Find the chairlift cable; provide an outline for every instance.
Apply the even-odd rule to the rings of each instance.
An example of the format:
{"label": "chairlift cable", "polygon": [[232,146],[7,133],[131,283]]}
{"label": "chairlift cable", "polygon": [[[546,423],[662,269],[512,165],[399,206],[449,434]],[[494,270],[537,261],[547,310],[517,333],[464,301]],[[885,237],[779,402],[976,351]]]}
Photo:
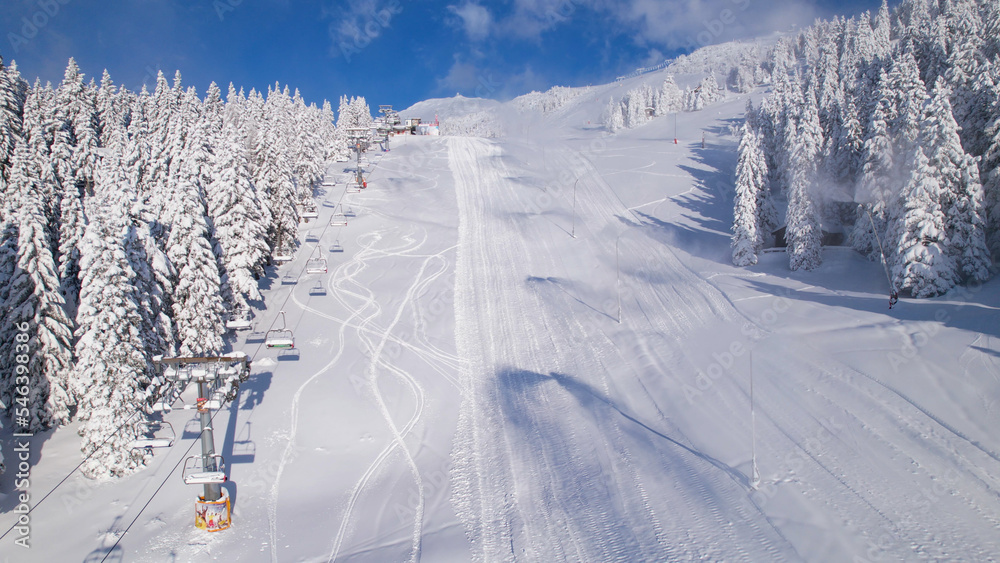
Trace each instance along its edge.
{"label": "chairlift cable", "polygon": [[[191,441],[191,443],[185,452],[180,457],[178,461],[174,466],[167,474],[164,479],[140,510],[132,521],[118,537],[114,544],[110,547],[101,562],[104,563],[138,519],[176,470],[188,457],[189,453],[195,444],[199,443],[201,432],[199,432],[199,436]],[[214,426],[214,419],[222,409],[217,409],[213,414],[211,420],[212,425]]]}
{"label": "chairlift cable", "polygon": [[[78,470],[85,463],[105,446],[109,440],[120,432],[125,426],[131,422],[132,417],[142,411],[143,407],[137,407],[116,430],[108,435],[102,443],[89,454],[48,492],[40,499],[32,505],[26,515],[33,511]],[[0,541],[11,531],[17,526],[16,522],[11,527],[0,536]]]}

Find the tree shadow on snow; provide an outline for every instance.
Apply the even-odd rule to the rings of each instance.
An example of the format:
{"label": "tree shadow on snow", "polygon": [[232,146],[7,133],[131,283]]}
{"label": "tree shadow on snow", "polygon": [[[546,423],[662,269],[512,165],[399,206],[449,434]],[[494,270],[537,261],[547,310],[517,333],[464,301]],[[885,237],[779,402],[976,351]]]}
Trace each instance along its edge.
{"label": "tree shadow on snow", "polygon": [[[635,211],[636,216],[643,222],[652,239],[665,245],[678,248],[689,254],[715,262],[731,265],[731,252],[729,248],[729,237],[714,229],[709,229],[709,224],[699,217],[686,214],[682,215],[696,223],[700,223],[703,228],[694,228],[688,225],[664,221],[653,216],[639,211]],[[622,223],[629,226],[628,222],[623,218]]]}
{"label": "tree shadow on snow", "polygon": [[[551,382],[557,384],[571,396],[585,412],[590,413],[599,427],[617,417],[625,421],[622,430],[642,444],[659,442],[683,457],[690,456],[723,472],[739,485],[749,489],[749,481],[747,476],[715,458],[687,445],[645,422],[589,384],[568,375],[555,372],[545,375],[525,370],[509,368],[500,371],[497,375],[500,389],[499,398],[502,411],[506,419],[524,430],[524,435],[535,454],[543,451],[551,457],[554,443],[571,438],[561,436],[559,430],[549,425],[541,426],[536,418],[536,412],[551,410],[553,401],[539,401],[537,388]],[[555,467],[573,467],[572,454],[555,446],[555,453],[567,455],[567,460],[549,459]],[[668,457],[677,458],[669,452],[664,452]]]}
{"label": "tree shadow on snow", "polygon": [[[860,294],[837,286],[848,282],[842,276],[818,275],[812,285],[822,287],[827,291],[821,292],[791,289],[785,286],[754,279],[747,279],[746,283],[760,293],[784,297],[788,299],[885,315],[899,321],[914,323],[939,323],[947,327],[954,328],[1000,337],[1000,326],[997,322],[998,312],[996,305],[982,303],[981,298],[997,294],[1000,284],[997,279],[986,283],[979,294],[963,298],[970,294],[963,288],[957,288],[947,295],[935,298],[921,299],[902,297],[892,310],[888,310],[888,293],[879,293],[876,287],[871,294]],[[914,330],[932,330],[915,324]],[[984,352],[1000,356],[998,352],[990,350]]]}

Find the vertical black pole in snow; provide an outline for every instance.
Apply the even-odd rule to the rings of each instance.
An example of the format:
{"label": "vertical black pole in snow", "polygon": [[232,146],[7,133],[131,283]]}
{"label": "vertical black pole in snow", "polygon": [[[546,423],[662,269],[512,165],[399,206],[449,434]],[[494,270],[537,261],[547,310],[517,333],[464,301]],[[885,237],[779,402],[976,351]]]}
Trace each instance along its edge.
{"label": "vertical black pole in snow", "polygon": [[[201,428],[203,470],[212,472],[221,470],[216,463],[211,415],[211,410],[207,408],[208,394],[208,383],[201,380],[198,384],[199,388],[199,403],[203,408],[199,408]],[[204,501],[217,501],[221,496],[221,483],[205,483],[204,488]]]}

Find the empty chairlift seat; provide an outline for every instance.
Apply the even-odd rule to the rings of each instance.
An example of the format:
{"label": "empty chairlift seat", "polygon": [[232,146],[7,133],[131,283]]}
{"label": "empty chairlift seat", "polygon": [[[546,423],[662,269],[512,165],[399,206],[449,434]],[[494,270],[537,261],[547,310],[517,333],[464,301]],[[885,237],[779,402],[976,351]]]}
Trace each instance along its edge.
{"label": "empty chairlift seat", "polygon": [[306,271],[309,274],[318,274],[327,273],[328,269],[327,261],[324,259],[320,259],[310,259],[307,264]]}
{"label": "empty chairlift seat", "polygon": [[226,322],[226,328],[235,331],[251,329],[253,325],[252,316],[249,310],[240,308],[233,311]]}
{"label": "empty chairlift seat", "polygon": [[343,211],[342,205],[338,205],[336,212],[333,215],[330,225],[333,226],[346,226],[348,222],[346,217]]}
{"label": "empty chairlift seat", "polygon": [[218,484],[224,483],[227,479],[225,472],[225,465],[223,456],[219,454],[215,454],[210,456],[199,455],[189,456],[185,461],[183,472],[183,479],[186,484],[193,485]]}
{"label": "empty chairlift seat", "polygon": [[307,274],[325,274],[328,270],[328,261],[324,258],[322,258],[322,252],[321,247],[317,247],[317,252],[321,256],[310,258],[307,262],[305,270]]}
{"label": "empty chairlift seat", "polygon": [[327,290],[323,284],[323,280],[318,280],[316,284],[311,287],[308,293],[313,296],[323,296],[327,294]]}
{"label": "empty chairlift seat", "polygon": [[269,348],[294,348],[294,336],[292,331],[287,329],[273,329],[267,332],[265,342],[265,346]]}
{"label": "empty chairlift seat", "polygon": [[175,438],[175,433],[171,424],[164,421],[143,421],[136,424],[135,427],[137,437],[130,446],[134,449],[140,449],[167,448],[173,445]]}
{"label": "empty chairlift seat", "polygon": [[299,214],[300,218],[307,221],[318,217],[318,211],[315,205],[309,204],[302,207]]}
{"label": "empty chairlift seat", "polygon": [[330,252],[335,253],[340,252],[344,252],[344,249],[338,238],[333,244],[330,249]]}

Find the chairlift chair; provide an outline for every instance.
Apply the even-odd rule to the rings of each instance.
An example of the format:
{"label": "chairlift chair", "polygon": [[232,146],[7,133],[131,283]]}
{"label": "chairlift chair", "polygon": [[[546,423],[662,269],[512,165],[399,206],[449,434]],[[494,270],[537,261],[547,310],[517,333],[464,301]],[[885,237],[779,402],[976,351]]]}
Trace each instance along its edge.
{"label": "chairlift chair", "polygon": [[182,475],[185,483],[191,485],[219,484],[224,483],[227,479],[225,472],[225,462],[223,456],[219,454],[215,454],[208,456],[198,455],[189,456],[185,461]]}
{"label": "chairlift chair", "polygon": [[343,247],[339,241],[339,239],[338,239],[331,245],[330,249],[330,253],[340,253],[344,252],[344,248]]}
{"label": "chairlift chair", "polygon": [[337,211],[334,214],[331,220],[330,226],[346,226],[348,223],[344,213],[343,212],[342,205],[338,205]]}
{"label": "chairlift chair", "polygon": [[172,446],[176,436],[173,427],[169,422],[163,421],[139,421],[134,427],[136,431],[137,437],[131,444],[132,449],[140,449],[151,450],[154,448],[166,448]]}
{"label": "chairlift chair", "polygon": [[286,328],[285,317],[285,312],[281,310],[282,324],[281,328],[272,329],[267,332],[265,343],[266,348],[294,348],[294,334],[290,329]]}
{"label": "chairlift chair", "polygon": [[297,281],[295,276],[289,273],[283,276],[281,281],[282,285],[294,285]]}
{"label": "chairlift chair", "polygon": [[322,280],[318,280],[317,283],[310,288],[309,293],[312,296],[322,296],[327,294],[327,291],[324,285]]}
{"label": "chairlift chair", "polygon": [[300,218],[306,220],[313,219],[318,217],[318,211],[315,205],[310,204],[308,205],[304,205],[300,213]]}
{"label": "chairlift chair", "polygon": [[328,263],[326,259],[322,258],[312,258],[307,261],[306,272],[308,274],[323,274],[328,272]]}
{"label": "chairlift chair", "polygon": [[247,309],[239,308],[241,309],[234,310],[226,322],[226,328],[230,330],[240,331],[241,330],[248,330],[252,328],[253,324],[251,312]]}
{"label": "chairlift chair", "polygon": [[285,253],[280,247],[273,256],[272,258],[275,263],[280,265],[288,262],[292,261],[293,257],[290,253]]}
{"label": "chairlift chair", "polygon": [[344,216],[348,218],[352,218],[356,217],[356,214],[352,207],[348,206],[347,209],[343,211]]}
{"label": "chairlift chair", "polygon": [[294,348],[294,337],[292,331],[287,329],[271,329],[266,336],[265,345],[268,348]]}

